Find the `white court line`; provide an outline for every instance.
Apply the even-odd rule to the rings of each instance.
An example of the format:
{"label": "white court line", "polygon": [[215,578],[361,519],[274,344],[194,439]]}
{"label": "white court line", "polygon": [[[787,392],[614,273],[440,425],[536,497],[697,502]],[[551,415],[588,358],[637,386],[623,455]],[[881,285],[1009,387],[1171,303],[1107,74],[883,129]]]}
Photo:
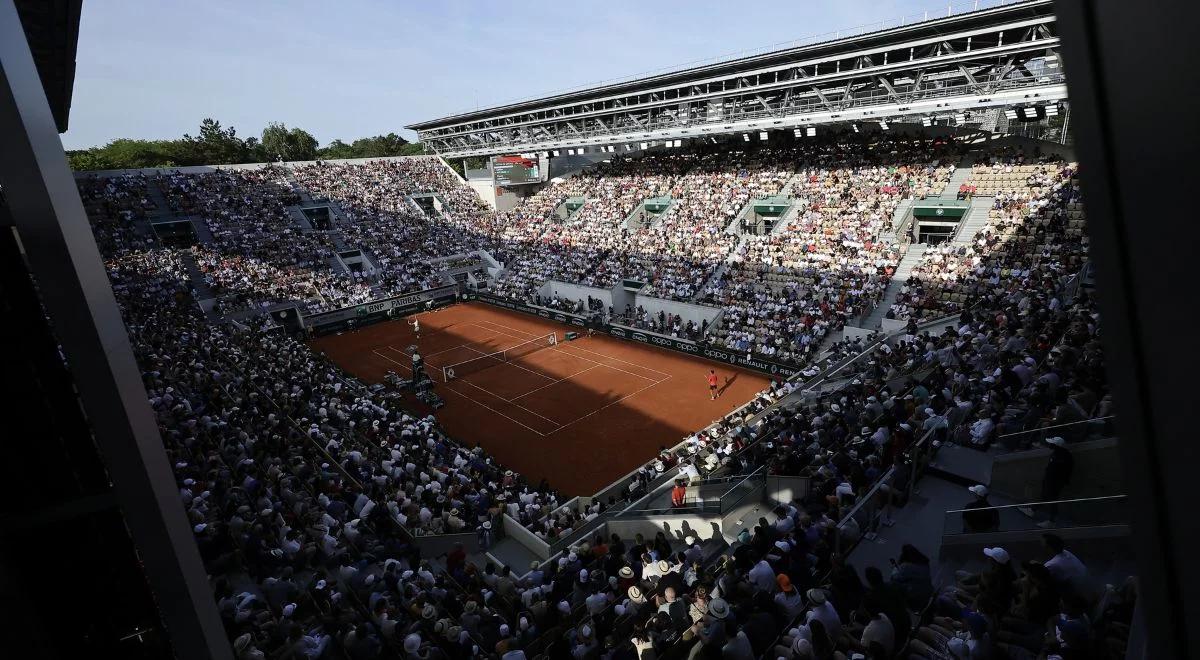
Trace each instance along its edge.
{"label": "white court line", "polygon": [[[449,387],[449,384],[444,384],[448,390],[482,407],[515,423],[543,437],[547,434],[537,430],[463,393],[453,388]],[[399,365],[403,367],[403,364],[377,351],[373,350],[375,354],[384,359]],[[553,422],[553,420],[547,420]]]}
{"label": "white court line", "polygon": [[[394,363],[402,367],[411,372],[412,370],[411,366],[406,365],[391,358],[381,353],[377,349],[372,349],[372,352],[378,356],[384,359]],[[398,352],[402,354],[407,354],[394,348],[389,345],[385,347]]]}
{"label": "white court line", "polygon": [[[429,356],[423,356],[423,360],[422,360],[427,367],[431,367],[440,371],[443,367],[433,363],[426,359]],[[390,345],[389,344],[386,348],[411,358],[411,354],[406,351],[396,348]],[[458,346],[447,350],[455,350],[459,348],[470,348],[464,345],[462,346]]]}
{"label": "white court line", "polygon": [[670,376],[646,386],[627,395],[563,425],[551,432],[551,434],[556,433],[569,426],[598,413],[629,398],[669,380]]}
{"label": "white court line", "polygon": [[[541,373],[524,367],[512,361],[503,360],[498,363],[501,364],[507,364],[546,379],[553,379],[553,377]],[[478,353],[482,356],[486,356],[494,354],[496,352],[487,353],[480,351],[469,346],[464,345],[462,347]],[[454,365],[446,365],[450,367]]]}
{"label": "white court line", "polygon": [[[500,400],[511,404],[519,408],[552,424],[560,424],[555,420],[551,419],[541,415],[519,404],[515,403],[515,399],[508,399],[497,394],[487,389],[470,382],[464,378],[458,379],[462,383],[468,385],[488,394]],[[511,362],[500,362],[497,364],[509,364],[546,379],[552,379],[552,377],[527,369]],[[485,355],[491,355],[468,346],[464,345],[460,347]],[[398,349],[389,346],[393,351]]]}
{"label": "white court line", "polygon": [[[464,345],[460,345],[458,346],[454,346],[450,348],[432,353],[422,353],[423,357],[427,358],[467,347]],[[412,356],[407,351],[399,350],[403,353]],[[396,349],[389,344],[388,348]],[[498,332],[493,336],[500,336]]]}
{"label": "white court line", "polygon": [[[663,376],[670,377],[672,374],[660,371],[632,362],[613,356],[583,348],[574,344],[564,344],[564,348],[568,346],[577,350],[586,352],[620,362]],[[491,321],[486,320],[482,320],[481,323],[488,323],[517,332],[524,334],[532,334]]]}
{"label": "white court line", "polygon": [[[552,349],[569,356],[611,369],[625,373],[632,376],[647,380],[652,381],[655,379],[607,364],[605,364],[578,354],[562,349],[557,343]],[[658,372],[652,369],[646,369],[667,377],[671,377],[671,374],[667,374],[662,372]],[[593,352],[593,354],[603,357],[611,357],[600,353]],[[625,363],[641,367],[633,364],[616,358],[612,358]],[[506,335],[518,339],[521,337],[513,335]]]}
{"label": "white court line", "polygon": [[472,383],[464,379],[456,379],[462,383],[468,385],[488,394],[517,407],[529,413],[553,424],[559,424],[559,422],[541,415],[525,407],[515,403],[513,400],[506,399],[486,389]]}
{"label": "white court line", "polygon": [[569,379],[603,365],[595,364],[594,365],[581,370],[554,381],[548,384],[530,391],[508,400],[511,403],[519,399],[546,388]]}

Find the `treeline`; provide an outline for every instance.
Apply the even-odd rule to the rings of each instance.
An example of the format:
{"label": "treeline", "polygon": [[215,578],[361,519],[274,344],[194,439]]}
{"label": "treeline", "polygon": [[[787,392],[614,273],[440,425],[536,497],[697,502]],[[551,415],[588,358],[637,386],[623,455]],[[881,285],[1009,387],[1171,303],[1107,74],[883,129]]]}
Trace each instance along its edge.
{"label": "treeline", "polygon": [[71,168],[76,171],[205,165],[326,159],[363,158],[411,155],[422,153],[420,143],[411,143],[394,133],[358,139],[349,144],[337,139],[320,148],[315,137],[300,128],[287,128],[283,123],[271,123],[262,132],[260,137],[239,137],[234,127],[223,128],[218,120],[207,118],[202,121],[197,135],[186,134],[181,138],[173,140],[151,140],[117,139],[103,146],[67,152]]}

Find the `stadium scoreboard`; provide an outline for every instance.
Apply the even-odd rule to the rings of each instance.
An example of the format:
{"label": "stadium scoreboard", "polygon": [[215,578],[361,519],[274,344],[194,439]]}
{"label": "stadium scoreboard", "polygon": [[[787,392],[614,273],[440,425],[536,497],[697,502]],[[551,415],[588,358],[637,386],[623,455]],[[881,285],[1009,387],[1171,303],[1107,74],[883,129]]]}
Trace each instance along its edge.
{"label": "stadium scoreboard", "polygon": [[496,156],[492,158],[492,167],[495,185],[503,187],[545,182],[547,167],[537,155],[512,155],[510,156]]}

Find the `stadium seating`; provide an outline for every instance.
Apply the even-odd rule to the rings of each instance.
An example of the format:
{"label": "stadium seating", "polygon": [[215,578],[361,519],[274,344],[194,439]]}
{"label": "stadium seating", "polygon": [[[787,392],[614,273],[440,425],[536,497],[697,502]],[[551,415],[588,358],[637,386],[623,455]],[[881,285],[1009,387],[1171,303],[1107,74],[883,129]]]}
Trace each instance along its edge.
{"label": "stadium seating", "polygon": [[[900,141],[725,154],[682,154],[613,161],[541,190],[512,211],[491,214],[449,169],[429,158],[185,175],[84,179],[79,183],[203,557],[239,658],[291,653],[308,657],[531,657],[684,657],[693,651],[707,656],[813,658],[859,652],[871,657],[960,657],[955,632],[975,647],[1038,650],[1022,609],[976,597],[996,582],[964,574],[953,592],[934,593],[926,557],[906,547],[890,577],[860,575],[837,553],[881,523],[931,451],[944,442],[987,449],[999,435],[1094,411],[1106,394],[1096,312],[1087,296],[1061,301],[1058,286],[1087,257],[1074,167],[1057,161],[1020,166],[1010,153],[972,171],[976,194],[995,196],[993,217],[970,246],[931,249],[891,313],[914,328],[899,338],[832,341],[834,331],[878,302],[904,247],[887,236],[897,202],[944,188],[952,145]],[[800,378],[774,383],[744,407],[642,465],[620,494],[567,509],[551,484],[529,484],[477,448],[456,445],[431,418],[416,419],[385,393],[364,387],[301,343],[266,325],[212,323],[191,300],[190,262],[224,302],[219,314],[299,299],[312,312],[424,287],[437,281],[430,260],[471,267],[478,249],[490,250],[506,267],[496,289],[526,299],[547,278],[610,286],[622,275],[642,276],[658,296],[722,306],[726,316],[707,341],[804,365]],[[756,473],[810,477],[809,495],[780,505],[726,548],[722,540],[621,538],[586,534],[590,522],[672,480]],[[469,561],[459,547],[438,558],[419,557],[413,539],[450,532],[475,532],[486,549],[503,512],[563,552],[545,565],[496,567]],[[351,274],[333,269],[334,235],[297,229],[286,209],[307,193],[340,205],[339,240],[369,252],[378,272]],[[202,219],[214,238],[190,249],[160,248],[134,222],[152,208],[148,186],[159,186],[172,212]],[[787,189],[800,203],[793,218],[769,236],[733,236],[724,230],[748,200]],[[1073,621],[1090,601],[1067,584],[1026,567],[1024,578],[1067,595],[1062,615]],[[674,200],[663,216],[634,230],[621,226],[640,202],[657,195]],[[633,310],[623,320],[673,334],[699,336],[700,329]],[[958,312],[945,335],[915,331],[916,318]],[[1130,594],[1111,592],[1099,620],[1121,622]],[[1069,629],[1078,648],[1104,645],[1094,629]],[[566,198],[583,196],[585,206],[565,220],[554,212]],[[436,194],[443,207],[432,213],[415,206],[412,195]]]}

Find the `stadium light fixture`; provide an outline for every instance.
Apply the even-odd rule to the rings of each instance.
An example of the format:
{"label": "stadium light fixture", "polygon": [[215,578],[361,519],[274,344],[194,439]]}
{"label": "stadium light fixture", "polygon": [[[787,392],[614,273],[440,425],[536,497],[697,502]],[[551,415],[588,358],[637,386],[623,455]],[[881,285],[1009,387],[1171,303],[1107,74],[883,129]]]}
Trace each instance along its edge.
{"label": "stadium light fixture", "polygon": [[854,133],[858,133],[860,132],[860,128],[859,124],[855,123],[851,125]]}
{"label": "stadium light fixture", "polygon": [[1018,118],[1018,114],[1016,108],[1010,108],[1005,110],[1005,114],[1006,118],[1010,120],[1014,120]]}
{"label": "stadium light fixture", "polygon": [[768,139],[768,134],[766,131],[763,131],[759,132],[759,137],[760,141],[767,141]]}
{"label": "stadium light fixture", "polygon": [[642,142],[639,144],[640,150],[646,150],[647,148],[647,144],[646,142]]}
{"label": "stadium light fixture", "polygon": [[879,123],[879,125],[881,130],[886,131],[890,128],[887,122],[883,120],[882,119]]}
{"label": "stadium light fixture", "polygon": [[795,128],[794,131],[794,136],[798,138],[803,136],[803,129],[799,128]]}
{"label": "stadium light fixture", "polygon": [[553,150],[552,154],[555,158],[556,157],[560,156],[560,150]]}
{"label": "stadium light fixture", "polygon": [[1045,106],[1045,115],[1048,117],[1053,117],[1059,115],[1059,106],[1056,104],[1052,104]]}
{"label": "stadium light fixture", "polygon": [[682,140],[677,138],[674,142],[674,146],[678,148],[682,146]]}
{"label": "stadium light fixture", "polygon": [[922,125],[925,127],[931,127],[933,123],[931,118],[929,117],[926,117],[922,118]]}
{"label": "stadium light fixture", "polygon": [[955,115],[955,123],[960,125],[965,123],[966,119],[965,113],[959,113]]}
{"label": "stadium light fixture", "polygon": [[750,141],[750,137],[748,133],[743,133],[742,135],[743,139],[746,143]]}
{"label": "stadium light fixture", "polygon": [[816,134],[816,128],[813,126],[809,126],[806,130],[806,135],[809,137],[814,137]]}
{"label": "stadium light fixture", "polygon": [[1023,108],[1022,108],[1021,112],[1026,119],[1037,119],[1037,108],[1034,106],[1028,106]]}

